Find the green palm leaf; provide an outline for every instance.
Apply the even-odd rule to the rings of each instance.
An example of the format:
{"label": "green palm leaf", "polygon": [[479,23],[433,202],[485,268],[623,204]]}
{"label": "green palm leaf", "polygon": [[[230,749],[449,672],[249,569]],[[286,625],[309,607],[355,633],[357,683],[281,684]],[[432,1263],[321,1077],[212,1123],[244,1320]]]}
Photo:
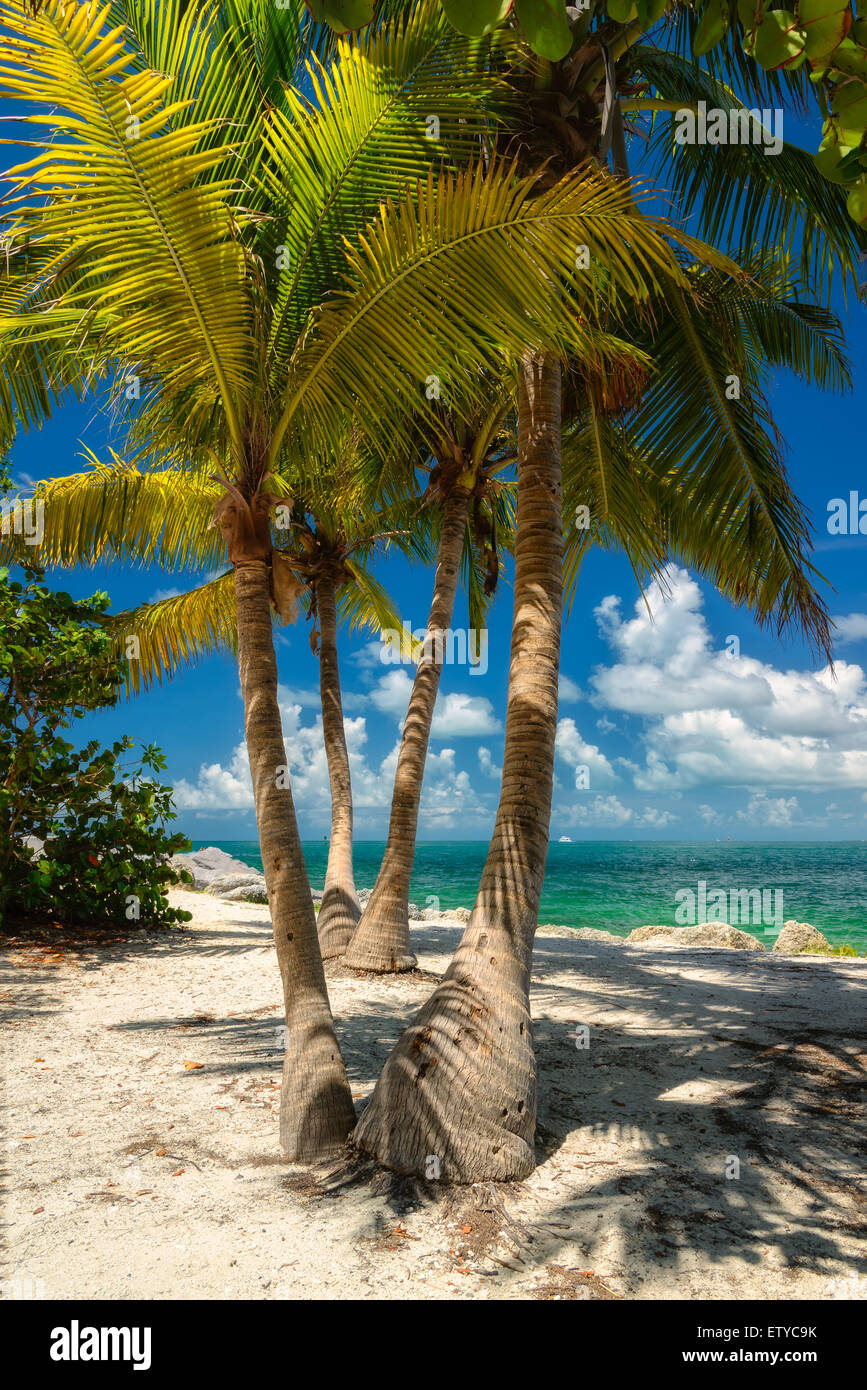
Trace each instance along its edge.
{"label": "green palm leaf", "polygon": [[[582,169],[540,195],[533,179],[515,179],[510,169],[494,165],[430,177],[414,196],[387,205],[380,220],[368,229],[358,250],[347,248],[348,290],[323,309],[292,357],[286,407],[272,438],[271,458],[276,457],[290,423],[294,421],[293,446],[303,451],[305,438],[333,438],[343,418],[354,411],[372,449],[387,450],[407,415],[428,416],[435,433],[435,415],[425,407],[425,382],[435,375],[453,401],[471,400],[481,364],[500,371],[504,360],[534,347],[555,346],[599,370],[612,360],[633,361],[639,356],[621,341],[598,330],[599,312],[622,296],[645,299],[664,274],[677,277],[678,269],[662,224],[641,214],[629,186]],[[576,248],[589,247],[589,269],[576,268]]]}
{"label": "green palm leaf", "polygon": [[[799,261],[802,282],[825,294],[836,271],[851,278],[867,239],[846,211],[846,191],[826,180],[817,170],[810,153],[786,141],[779,153],[769,157],[760,145],[674,145],[672,122],[666,115],[654,119],[649,151],[654,177],[675,196],[679,216],[695,218],[696,233],[731,253],[738,260],[751,257],[757,250]],[[727,112],[749,106],[731,88],[678,53],[639,45],[633,52],[633,62],[659,98],[693,106],[699,101]]]}
{"label": "green palm leaf", "polygon": [[308,80],[315,97],[310,101],[298,91],[287,91],[285,110],[275,111],[263,134],[268,157],[261,176],[269,204],[279,217],[266,249],[274,252],[279,241],[281,262],[271,334],[271,351],[284,365],[311,307],[338,285],[345,273],[343,238],[361,230],[374,217],[381,202],[400,194],[443,162],[465,162],[476,152],[480,136],[514,95],[486,66],[484,45],[457,34],[446,21],[436,0],[425,0],[394,26],[337,41],[335,61],[327,70],[314,59],[308,66]]}
{"label": "green palm leaf", "polygon": [[229,571],[185,593],[136,607],[106,620],[107,630],[111,633],[120,652],[127,656],[126,693],[136,695],[170,678],[184,665],[193,665],[203,658],[223,650],[236,654],[237,636],[233,570]]}
{"label": "green palm leaf", "polygon": [[22,227],[38,226],[38,239],[56,252],[45,273],[76,252],[86,258],[82,279],[53,302],[49,324],[27,313],[2,321],[0,331],[30,330],[31,341],[56,340],[60,330],[72,335],[86,323],[98,329],[101,361],[145,362],[166,393],[192,386],[222,402],[235,444],[241,444],[235,399],[248,388],[251,376],[250,316],[242,289],[245,257],[235,232],[232,184],[201,177],[221,159],[221,150],[203,147],[212,126],[198,122],[173,130],[169,119],[180,107],[166,100],[172,79],[139,68],[119,32],[105,32],[104,12],[51,0],[36,19],[26,19],[21,4],[0,3],[0,94],[44,108],[27,122],[48,127],[45,137],[31,142],[36,158],[12,171]]}
{"label": "green palm leaf", "polygon": [[[87,565],[116,561],[144,565],[158,564],[167,570],[212,569],[225,562],[225,544],[218,529],[210,527],[211,516],[222,489],[205,474],[179,470],[141,470],[113,454],[111,463],[101,463],[90,453],[92,467],[84,472],[39,483],[32,492],[43,503],[44,537],[34,556],[44,567]],[[19,538],[10,535],[0,541],[0,555],[8,562],[23,557]]]}

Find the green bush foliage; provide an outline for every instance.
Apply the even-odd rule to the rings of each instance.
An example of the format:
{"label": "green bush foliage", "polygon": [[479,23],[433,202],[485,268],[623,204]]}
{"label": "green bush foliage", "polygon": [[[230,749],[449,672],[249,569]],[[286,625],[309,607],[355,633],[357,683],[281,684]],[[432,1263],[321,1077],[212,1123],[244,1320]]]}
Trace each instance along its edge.
{"label": "green bush foliage", "polygon": [[[152,776],[166,766],[160,748],[144,746],[138,759],[122,761],[135,745],[126,737],[105,748],[95,739],[78,748],[62,734],[89,712],[115,705],[125,659],[116,653],[102,621],[110,602],[103,592],[81,602],[44,586],[40,570],[25,566],[23,582],[12,581],[8,570],[0,570],[0,918],[35,916],[105,928],[123,925],[166,926],[190,919],[190,914],[170,907],[165,890],[178,877],[167,861],[173,853],[191,848],[184,835],[167,831],[174,816],[170,789]],[[26,843],[28,836],[45,842],[41,853]]]}

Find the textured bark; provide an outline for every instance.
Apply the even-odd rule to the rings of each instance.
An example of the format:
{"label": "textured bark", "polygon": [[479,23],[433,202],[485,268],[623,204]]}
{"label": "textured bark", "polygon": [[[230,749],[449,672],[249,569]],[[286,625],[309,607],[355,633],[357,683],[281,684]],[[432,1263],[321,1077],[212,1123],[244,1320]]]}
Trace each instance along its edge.
{"label": "textured bark", "polygon": [[494,831],[472,916],[446,975],[391,1053],[355,1132],[354,1141],[392,1169],[461,1182],[522,1178],[535,1166],[536,1075],[528,994],[532,951],[548,846],[557,708],[562,576],[562,517],[560,443],[560,368],[556,358],[535,356],[522,363],[519,405],[517,536],[514,611],[502,788]]}
{"label": "textured bark", "polygon": [[322,576],[318,585],[318,608],[320,624],[320,686],[324,739],[329,775],[331,798],[331,834],[324,890],[317,921],[320,950],[323,959],[342,956],[362,915],[355,889],[352,858],[353,812],[350,768],[345,735],[337,651],[337,622],[334,579],[327,573]]}
{"label": "textured bark", "polygon": [[418,663],[401,740],[392,798],[387,844],[375,885],[344,958],[346,966],[381,973],[411,969],[417,962],[411,949],[408,912],[410,884],[415,848],[420,799],[431,726],[440,680],[445,636],[451,625],[470,498],[469,491],[455,485],[446,498],[424,656]]}
{"label": "textured bark", "polygon": [[257,825],[275,944],[283,985],[286,1027],[280,1111],[280,1141],[290,1160],[315,1161],[334,1153],[343,1144],[355,1118],[345,1069],[336,1038],[316,932],[316,923],[291,793],[285,771],[285,750],[277,693],[277,672],[271,625],[268,564],[263,559],[236,565],[235,578],[240,678],[245,710],[245,731],[253,783]]}

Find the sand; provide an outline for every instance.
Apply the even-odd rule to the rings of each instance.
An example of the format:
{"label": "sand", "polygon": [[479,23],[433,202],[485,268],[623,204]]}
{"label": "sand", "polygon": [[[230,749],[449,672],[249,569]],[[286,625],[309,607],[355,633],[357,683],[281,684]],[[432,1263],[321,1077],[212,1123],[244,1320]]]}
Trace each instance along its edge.
{"label": "sand", "polygon": [[[546,929],[537,938],[532,999],[540,1080],[539,1167],[524,1183],[453,1190],[381,1174],[369,1164],[324,1176],[286,1165],[277,1146],[279,980],[265,908],[176,890],[173,900],[196,914],[184,932],[125,936],[104,946],[40,948],[18,942],[2,951],[6,1104],[5,1297],[87,1298],[648,1299],[867,1298],[865,1110],[867,962],[622,942]],[[404,1024],[444,970],[462,928],[427,921],[412,926],[420,970],[409,976],[376,980],[336,969],[329,987],[354,1093],[360,1103]],[[580,1025],[589,1028],[589,1049],[575,1045]]]}

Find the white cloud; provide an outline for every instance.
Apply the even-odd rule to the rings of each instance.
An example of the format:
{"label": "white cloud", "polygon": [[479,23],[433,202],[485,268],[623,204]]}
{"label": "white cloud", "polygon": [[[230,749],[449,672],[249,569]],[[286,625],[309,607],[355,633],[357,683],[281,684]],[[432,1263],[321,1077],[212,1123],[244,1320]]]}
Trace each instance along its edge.
{"label": "white cloud", "polygon": [[[279,690],[279,697],[281,704],[296,704],[303,708],[321,709],[321,695],[319,689],[290,687],[280,685]],[[369,705],[369,697],[366,693],[354,692],[341,687],[341,702],[344,710],[357,710]]]}
{"label": "white cloud", "polygon": [[379,712],[390,715],[400,722],[405,718],[413,683],[407,671],[401,667],[389,671],[380,678],[376,686],[370,691],[369,698],[372,704]]}
{"label": "white cloud", "polygon": [[279,689],[279,697],[281,704],[286,703],[298,704],[301,708],[319,708],[321,701],[319,689],[288,687],[281,685]]}
{"label": "white cloud", "polygon": [[180,596],[183,591],[174,587],[163,589],[158,589],[145,601],[150,604],[163,601],[172,598]]}
{"label": "white cloud", "polygon": [[854,613],[847,615],[840,615],[832,618],[836,628],[835,637],[837,641],[841,643],[867,640],[867,614],[861,613]]}
{"label": "white cloud", "polygon": [[658,830],[680,818],[677,815],[667,810],[656,807],[645,807],[645,809],[635,817],[635,825],[648,825]]}
{"label": "white cloud", "polygon": [[364,647],[350,655],[349,661],[363,672],[375,672],[381,670],[383,666],[382,655],[384,644],[377,640],[366,643]]}
{"label": "white cloud", "polygon": [[621,659],[613,666],[596,668],[591,681],[595,703],[646,718],[644,767],[620,759],[617,764],[631,770],[637,790],[674,793],[702,785],[729,785],[763,789],[794,787],[817,790],[867,787],[867,681],[861,665],[839,662],[834,671],[783,670],[745,655],[733,660],[726,649],[714,649],[703,612],[700,589],[685,571],[670,567],[666,575],[667,599],[658,584],[648,589],[650,616],[640,599],[632,619],[623,619],[617,597],[607,597],[595,612],[602,632]]}
{"label": "white cloud", "polygon": [[227,766],[223,767],[219,762],[200,766],[197,783],[191,784],[183,778],[174,783],[174,800],[178,809],[210,809],[215,810],[227,808],[247,809],[253,805],[252,784],[246,746],[242,742],[235,749]]}
{"label": "white cloud", "polygon": [[590,745],[583,740],[572,718],[565,718],[558,722],[555,745],[557,754],[561,759],[574,769],[587,768],[590,788],[612,785],[620,780],[607,758],[596,745]]}
{"label": "white cloud", "polygon": [[443,738],[493,735],[501,731],[500,721],[496,719],[491,702],[485,698],[453,692],[437,699],[431,732],[433,738]]}
{"label": "white cloud", "polygon": [[796,797],[782,798],[770,798],[760,792],[753,795],[747,807],[737,812],[739,819],[763,825],[790,826],[796,816],[800,816],[800,807]]}
{"label": "white cloud", "polygon": [[[330,820],[330,789],[321,715],[308,725],[302,724],[302,706],[288,698],[291,692],[282,686],[279,693],[283,725],[286,765],[289,770],[293,799],[299,813],[326,827]],[[430,752],[426,763],[420,810],[420,824],[440,828],[461,828],[489,820],[496,792],[477,793],[467,772],[457,769],[454,749],[448,748]],[[380,831],[390,802],[399,748],[397,741],[377,767],[368,763],[366,722],[364,716],[344,719],[357,827],[374,826]],[[203,764],[194,783],[180,778],[175,783],[175,803],[180,810],[216,812],[227,809],[249,809],[253,807],[252,783],[245,743],[240,742],[225,763]]]}
{"label": "white cloud", "polygon": [[598,795],[584,802],[577,802],[567,807],[558,807],[556,815],[558,823],[562,822],[569,825],[620,826],[633,819],[633,811],[622,803],[616,795],[602,796]]}
{"label": "white cloud", "polygon": [[[431,730],[431,738],[483,737],[501,732],[501,723],[495,716],[491,702],[483,697],[453,692],[444,696],[439,694],[435,707]],[[373,706],[381,713],[390,715],[403,725],[413,687],[413,680],[404,668],[389,670],[370,692],[368,697]]]}
{"label": "white cloud", "polygon": [[558,686],[559,699],[560,703],[575,702],[583,699],[583,693],[579,685],[568,676],[560,672],[559,679],[559,688]]}
{"label": "white cloud", "polygon": [[502,767],[495,765],[488,747],[482,746],[478,750],[478,759],[481,771],[484,775],[493,779],[499,782],[502,778]]}

